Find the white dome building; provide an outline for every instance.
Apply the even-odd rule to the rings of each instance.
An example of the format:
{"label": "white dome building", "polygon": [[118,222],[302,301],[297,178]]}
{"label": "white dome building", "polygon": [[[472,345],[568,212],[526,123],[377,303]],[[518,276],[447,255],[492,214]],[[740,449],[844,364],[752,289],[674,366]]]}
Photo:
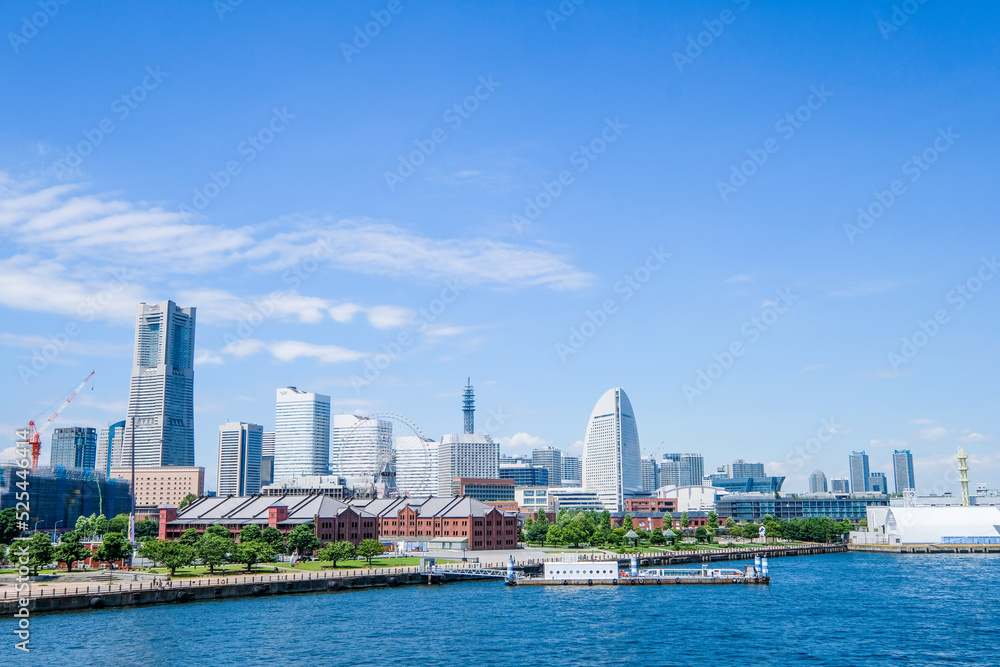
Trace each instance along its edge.
{"label": "white dome building", "polygon": [[868,507],[869,533],[873,533],[878,542],[891,544],[1000,544],[1000,509],[994,506],[942,507],[925,506],[905,507]]}
{"label": "white dome building", "polygon": [[631,404],[624,390],[616,387],[607,391],[598,401],[589,419],[584,441],[582,466],[583,470],[583,488],[597,494],[605,508],[614,512],[624,511],[626,497],[642,490],[641,467],[641,456],[636,424]]}

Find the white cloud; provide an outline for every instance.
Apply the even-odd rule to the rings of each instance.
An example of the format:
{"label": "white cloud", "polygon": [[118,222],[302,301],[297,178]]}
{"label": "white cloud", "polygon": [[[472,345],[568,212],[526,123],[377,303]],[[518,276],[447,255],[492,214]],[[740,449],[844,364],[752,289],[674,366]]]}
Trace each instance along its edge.
{"label": "white cloud", "polygon": [[906,448],[907,442],[908,441],[896,439],[872,439],[869,441],[869,445],[874,448],[883,448],[902,449]]}
{"label": "white cloud", "polygon": [[820,363],[820,364],[809,365],[802,368],[801,370],[807,372],[821,370],[825,368],[824,364]]}
{"label": "white cloud", "polygon": [[924,418],[914,419],[909,421],[908,424],[921,425],[927,425],[936,423],[936,420],[932,419]]}
{"label": "white cloud", "polygon": [[341,323],[347,323],[351,321],[356,313],[363,310],[359,305],[351,303],[345,303],[329,307],[328,311],[332,319]]}
{"label": "white cloud", "polygon": [[948,429],[941,427],[931,427],[920,430],[918,434],[920,438],[934,441],[942,438],[949,434]]}
{"label": "white cloud", "polygon": [[748,274],[738,274],[724,280],[723,283],[727,284],[742,283],[752,282],[753,278]]}
{"label": "white cloud", "polygon": [[366,357],[366,353],[356,351],[334,345],[322,345],[299,341],[276,341],[269,343],[255,339],[245,339],[231,342],[223,348],[223,352],[239,358],[251,356],[266,350],[276,359],[280,361],[294,361],[303,357],[314,358],[323,363],[338,363],[348,361],[354,361]]}
{"label": "white cloud", "polygon": [[502,437],[497,439],[500,444],[501,453],[513,455],[517,454],[524,455],[530,455],[533,449],[549,446],[550,442],[536,436],[532,436],[524,432],[520,432],[510,437]]}
{"label": "white cloud", "polygon": [[402,327],[412,320],[415,313],[412,309],[393,306],[386,305],[382,306],[376,306],[366,309],[366,314],[371,325],[376,328],[383,329]]}
{"label": "white cloud", "polygon": [[959,442],[964,443],[973,443],[987,441],[992,440],[992,436],[989,436],[974,432],[959,437]]}
{"label": "white cloud", "polygon": [[193,361],[194,365],[219,364],[223,364],[223,358],[217,354],[207,350],[203,350],[197,353]]}

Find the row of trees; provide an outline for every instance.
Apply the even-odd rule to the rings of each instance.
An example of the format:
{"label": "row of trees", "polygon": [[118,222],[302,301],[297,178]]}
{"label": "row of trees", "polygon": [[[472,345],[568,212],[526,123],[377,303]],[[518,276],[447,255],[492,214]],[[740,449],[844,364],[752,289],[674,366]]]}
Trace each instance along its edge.
{"label": "row of trees", "polygon": [[[120,513],[109,520],[103,514],[78,517],[75,526],[75,531],[86,536],[102,536],[108,533],[116,533],[128,536],[130,516],[126,513]],[[149,519],[137,521],[135,529],[137,541],[145,538],[158,536],[159,522]]]}
{"label": "row of trees", "polygon": [[321,561],[330,561],[334,568],[339,561],[348,560],[356,557],[365,558],[370,569],[373,558],[383,553],[383,548],[380,542],[374,539],[364,539],[356,546],[350,542],[346,541],[333,542],[329,543],[319,550],[318,557]]}
{"label": "row of trees", "polygon": [[131,554],[132,546],[123,535],[116,533],[107,533],[103,542],[94,553],[81,541],[87,537],[75,530],[62,534],[59,544],[52,544],[50,534],[43,532],[36,532],[27,539],[7,547],[7,558],[13,561],[15,549],[19,551],[22,545],[26,546],[28,553],[28,567],[32,574],[37,575],[39,569],[53,563],[61,563],[66,565],[68,571],[72,571],[73,563],[90,557],[97,562],[110,563],[128,558]]}

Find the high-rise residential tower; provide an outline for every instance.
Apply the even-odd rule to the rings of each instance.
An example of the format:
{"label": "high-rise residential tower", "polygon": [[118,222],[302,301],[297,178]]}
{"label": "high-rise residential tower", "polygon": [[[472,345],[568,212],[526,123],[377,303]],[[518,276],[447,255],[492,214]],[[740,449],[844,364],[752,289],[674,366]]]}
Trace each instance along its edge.
{"label": "high-rise residential tower", "polygon": [[102,471],[109,478],[112,465],[117,466],[122,465],[121,461],[123,449],[123,439],[126,421],[122,420],[99,430],[96,455],[95,469]]}
{"label": "high-rise residential tower", "polygon": [[264,431],[262,435],[261,462],[261,486],[263,487],[272,483],[274,479],[274,432],[268,432]]}
{"label": "high-rise residential tower", "polygon": [[301,391],[294,387],[277,389],[274,452],[274,481],[308,475],[328,475],[330,451],[330,396]]}
{"label": "high-rise residential tower", "polygon": [[412,497],[436,495],[438,488],[438,443],[433,440],[412,435],[397,437],[395,441],[396,488],[399,493]]}
{"label": "high-rise residential tower", "polygon": [[704,482],[704,460],[702,454],[690,453],[667,453],[662,456],[660,467],[661,486],[672,485],[686,486],[690,485],[701,486]]}
{"label": "high-rise residential tower", "polygon": [[830,492],[836,494],[850,494],[850,481],[846,478],[832,478],[830,481]]}
{"label": "high-rise residential tower", "polygon": [[828,485],[826,476],[822,471],[817,469],[812,472],[809,478],[809,493],[824,493],[828,491]]}
{"label": "high-rise residential tower", "polygon": [[498,479],[499,471],[499,444],[493,441],[489,435],[481,434],[448,434],[443,436],[438,448],[438,475],[437,496],[451,496],[454,478]]}
{"label": "high-rise residential tower", "polygon": [[851,487],[851,493],[860,493],[870,491],[869,480],[869,457],[863,450],[862,452],[852,452],[849,458],[849,464]]}
{"label": "high-rise residential tower", "polygon": [[582,462],[580,457],[563,454],[561,458],[562,460],[562,487],[578,487],[582,485]]}
{"label": "high-rise residential tower", "polygon": [[385,464],[390,460],[392,453],[392,424],[389,420],[366,417],[348,414],[338,414],[333,417],[333,435],[330,451],[330,468],[331,474],[343,477],[365,479],[369,482],[373,482],[377,464]]}
{"label": "high-rise residential tower", "polygon": [[879,472],[873,472],[869,474],[868,481],[868,488],[869,492],[887,494],[889,493],[887,477],[885,473]]}
{"label": "high-rise residential tower", "polygon": [[531,460],[531,464],[536,467],[545,468],[548,472],[548,486],[559,487],[563,485],[563,465],[562,461],[563,457],[561,450],[551,447],[546,447],[533,450]]}
{"label": "high-rise residential tower", "polygon": [[760,477],[765,477],[765,472],[763,463],[746,461],[742,459],[735,459],[731,464],[726,464],[724,469],[729,479]]}
{"label": "high-rise residential tower", "polygon": [[624,390],[617,387],[609,390],[599,399],[590,416],[585,434],[583,452],[583,488],[597,494],[604,507],[614,512],[624,511],[626,498],[642,490],[640,447],[636,424],[631,404]]}
{"label": "high-rise residential tower", "polygon": [[136,327],[133,364],[125,432],[123,442],[127,449],[135,437],[135,464],[145,466],[194,466],[193,391],[193,369],[196,308],[180,308],[171,300],[156,304],[138,303],[136,311]]}
{"label": "high-rise residential tower", "polygon": [[910,450],[894,450],[893,459],[895,490],[896,494],[902,494],[907,489],[911,489],[915,488],[914,481],[914,475],[913,458]]}
{"label": "high-rise residential tower", "polygon": [[218,479],[218,496],[239,496],[256,495],[260,493],[261,485],[260,471],[263,427],[256,424],[237,422],[230,422],[221,426],[219,430]]}
{"label": "high-rise residential tower", "polygon": [[85,427],[64,427],[54,429],[51,439],[50,463],[53,467],[57,466],[93,469],[96,463],[97,437],[97,429]]}
{"label": "high-rise residential tower", "polygon": [[646,492],[653,492],[660,486],[659,471],[658,463],[655,456],[642,456],[641,464],[642,490]]}

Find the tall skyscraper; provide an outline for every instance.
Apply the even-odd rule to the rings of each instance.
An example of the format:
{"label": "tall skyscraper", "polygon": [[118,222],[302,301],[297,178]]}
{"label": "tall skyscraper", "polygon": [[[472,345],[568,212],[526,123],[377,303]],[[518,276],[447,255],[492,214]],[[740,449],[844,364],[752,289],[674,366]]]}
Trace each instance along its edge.
{"label": "tall skyscraper", "polygon": [[110,470],[112,466],[122,466],[123,439],[126,421],[122,420],[99,430],[97,444],[95,468],[105,473],[105,477],[110,477]]}
{"label": "tall skyscraper", "polygon": [[194,466],[193,389],[193,369],[196,308],[179,308],[171,300],[156,304],[139,303],[137,307],[134,353],[124,443],[126,448],[130,447],[133,437],[131,425],[134,421],[135,464],[145,466]]}
{"label": "tall skyscraper", "polygon": [[438,445],[436,441],[415,436],[398,436],[395,442],[396,480],[396,488],[398,492],[410,497],[429,496],[435,495],[438,489]]}
{"label": "tall skyscraper", "polygon": [[330,474],[373,482],[377,464],[384,465],[392,459],[392,424],[389,420],[369,418],[350,414],[338,414],[333,417],[333,437],[330,450]]}
{"label": "tall skyscraper", "polygon": [[531,460],[532,466],[545,468],[548,472],[548,485],[556,487],[562,486],[562,473],[563,467],[561,450],[551,447],[547,447],[533,450]]}
{"label": "tall skyscraper", "polygon": [[888,494],[889,492],[886,473],[877,472],[873,472],[869,474],[868,483],[868,489],[870,492],[877,493]]}
{"label": "tall skyscraper", "polygon": [[582,485],[582,462],[580,457],[570,456],[563,453],[562,458],[562,487],[578,487]]}
{"label": "tall skyscraper", "polygon": [[913,458],[910,450],[894,450],[893,459],[895,490],[896,494],[902,494],[907,489],[915,488],[914,481],[914,477]]}
{"label": "tall skyscraper", "polygon": [[742,459],[736,459],[731,463],[725,465],[725,472],[729,479],[763,477],[765,476],[763,463],[755,462],[749,462]]}
{"label": "tall skyscraper", "polygon": [[274,477],[274,440],[275,436],[274,432],[263,432],[262,439],[262,447],[261,452],[262,456],[261,465],[261,486],[263,487],[273,483]]}
{"label": "tall skyscraper", "polygon": [[624,511],[624,499],[642,489],[640,447],[636,424],[631,404],[624,390],[617,387],[607,391],[598,401],[589,418],[584,440],[583,459],[583,488],[597,494],[603,506],[611,511]]}
{"label": "tall skyscraper", "polygon": [[810,493],[824,493],[828,491],[828,485],[826,475],[819,469],[813,471],[809,478],[809,489]]}
{"label": "tall skyscraper", "polygon": [[641,458],[641,468],[642,490],[646,492],[653,492],[660,486],[659,481],[659,466],[654,456],[645,456]]}
{"label": "tall skyscraper", "polygon": [[230,422],[221,426],[219,430],[218,479],[218,496],[232,495],[237,496],[256,495],[260,493],[261,485],[261,458],[263,429],[261,425],[239,422]]}
{"label": "tall skyscraper", "polygon": [[452,496],[452,479],[463,478],[498,479],[499,446],[489,435],[473,434],[449,434],[443,436],[438,448],[438,496]]}
{"label": "tall skyscraper", "polygon": [[869,459],[867,453],[863,452],[852,452],[849,458],[849,467],[852,493],[860,493],[870,491],[869,480]]}
{"label": "tall skyscraper", "polygon": [[704,460],[702,454],[690,453],[667,453],[662,456],[660,468],[660,478],[661,486],[672,485],[694,485],[699,486],[704,484]]}
{"label": "tall skyscraper", "polygon": [[832,478],[830,481],[830,492],[836,494],[850,494],[850,481],[846,478]]}
{"label": "tall skyscraper", "polygon": [[50,466],[57,466],[93,469],[96,463],[97,437],[97,429],[86,427],[65,427],[54,429],[51,439],[50,460]]}
{"label": "tall skyscraper", "polygon": [[330,452],[330,396],[301,391],[294,387],[277,389],[274,452],[274,481],[306,475],[327,475]]}
{"label": "tall skyscraper", "polygon": [[475,410],[474,391],[469,377],[463,393],[463,410],[464,434],[474,434],[474,414]]}

